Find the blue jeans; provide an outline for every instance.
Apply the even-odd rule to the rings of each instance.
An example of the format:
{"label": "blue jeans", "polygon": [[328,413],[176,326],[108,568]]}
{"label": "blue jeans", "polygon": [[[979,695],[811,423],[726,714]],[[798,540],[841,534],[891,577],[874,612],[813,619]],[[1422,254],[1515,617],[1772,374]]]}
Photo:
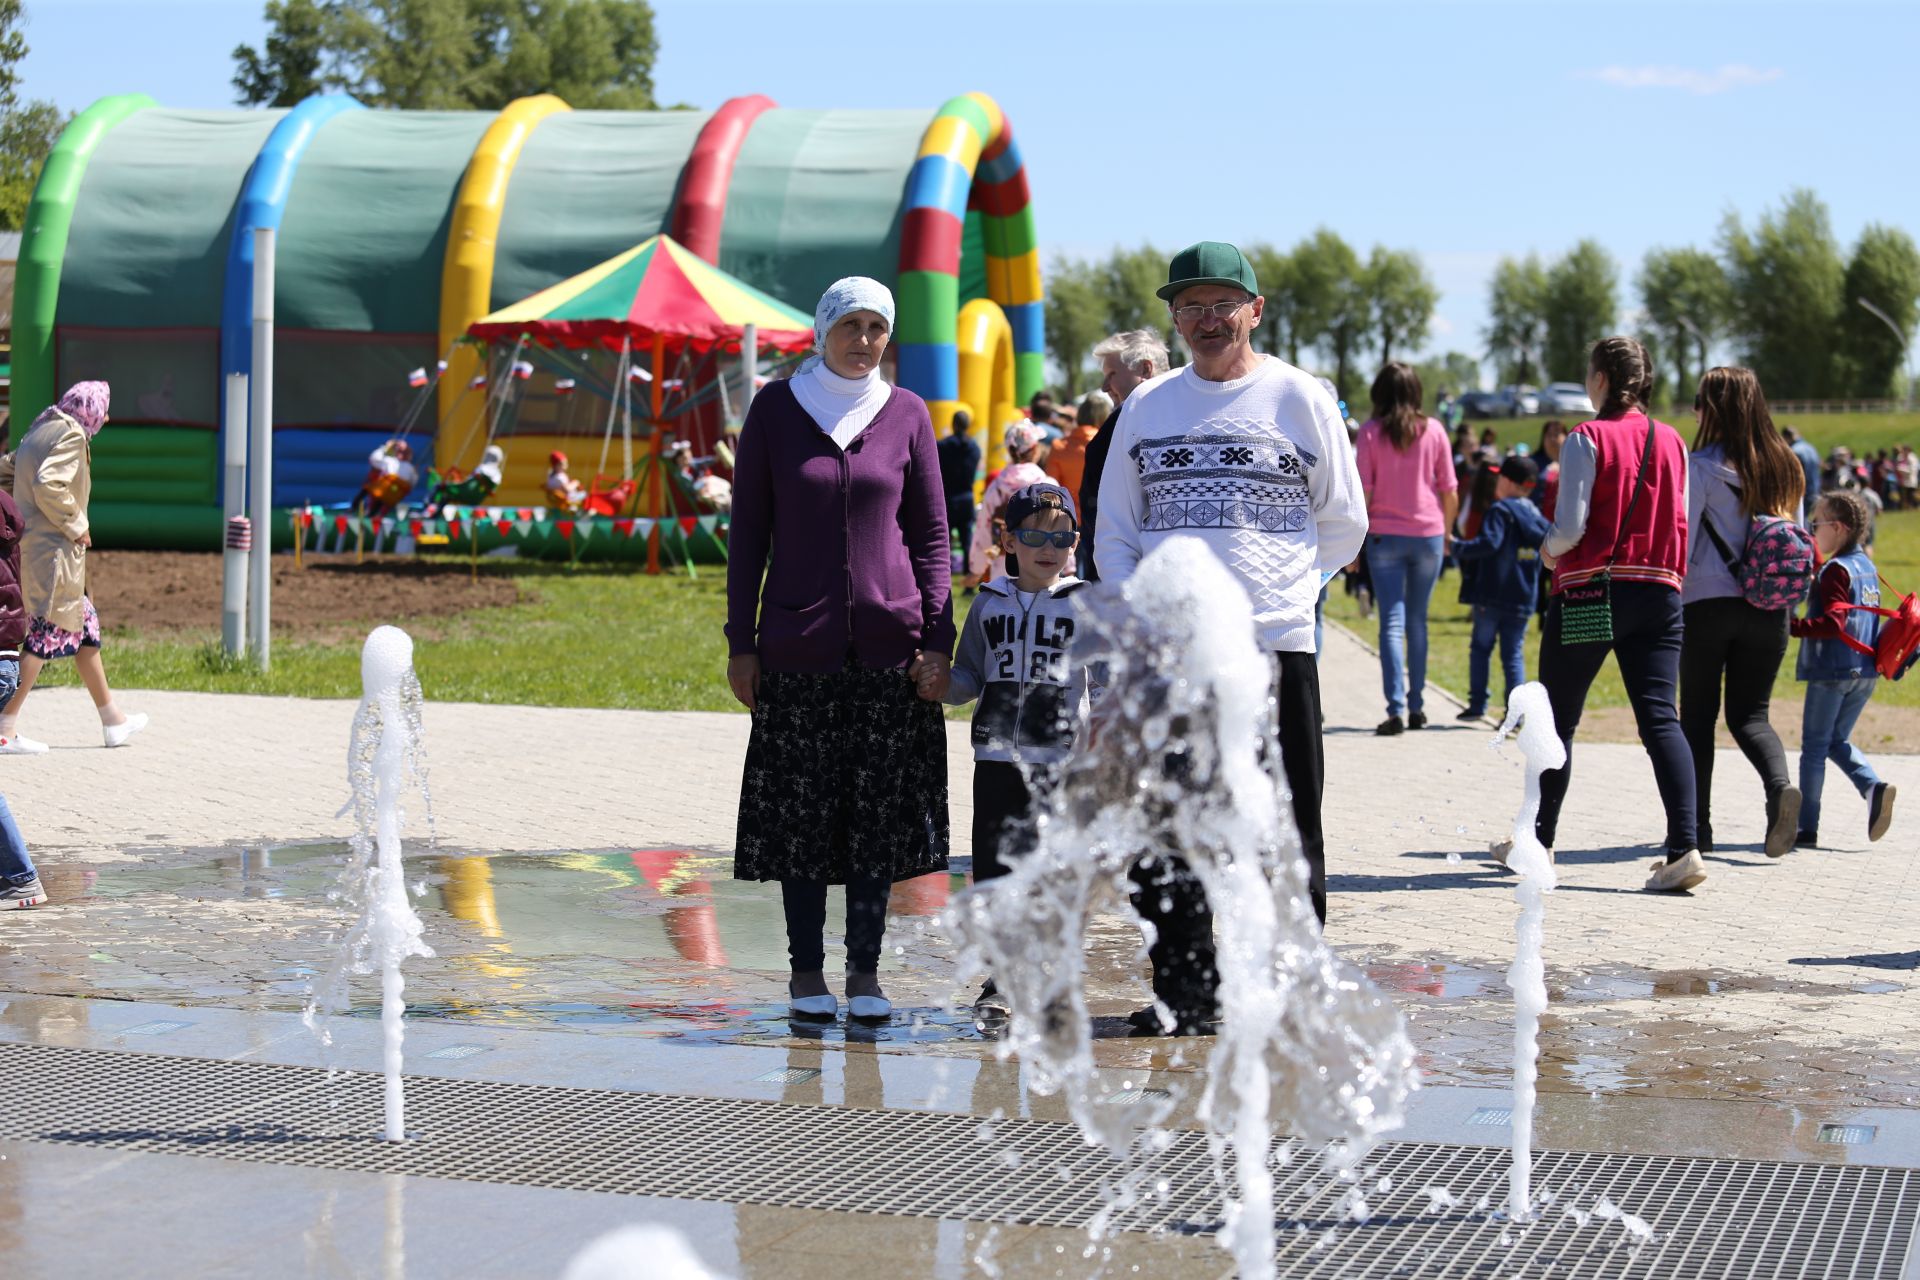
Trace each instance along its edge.
{"label": "blue jeans", "polygon": [[1803,714],[1803,742],[1799,765],[1799,783],[1802,794],[1799,828],[1817,834],[1827,760],[1836,764],[1864,798],[1880,778],[1866,758],[1848,739],[1878,682],[1877,676],[1842,680],[1816,680],[1808,682]]}
{"label": "blue jeans", "polygon": [[[0,881],[12,885],[24,885],[38,878],[21,833],[4,797],[0,795]],[[19,666],[17,658],[0,658],[0,707],[10,702],[18,688]]]}
{"label": "blue jeans", "polygon": [[1485,605],[1473,605],[1472,610],[1468,710],[1478,714],[1484,713],[1488,707],[1490,659],[1497,640],[1505,679],[1505,697],[1510,700],[1513,690],[1525,682],[1525,640],[1531,611],[1524,606],[1517,610],[1505,610]]}
{"label": "blue jeans", "polygon": [[1439,536],[1371,535],[1367,541],[1368,565],[1379,610],[1379,648],[1384,692],[1390,716],[1423,712],[1428,643],[1427,621],[1430,598],[1441,567],[1443,538]]}

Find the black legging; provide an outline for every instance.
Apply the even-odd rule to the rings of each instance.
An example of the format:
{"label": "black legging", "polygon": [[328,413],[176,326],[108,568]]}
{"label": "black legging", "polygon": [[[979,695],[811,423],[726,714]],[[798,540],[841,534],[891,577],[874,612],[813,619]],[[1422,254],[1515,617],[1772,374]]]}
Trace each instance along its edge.
{"label": "black legging", "polygon": [[[824,933],[828,884],[824,881],[782,880],[781,885],[792,972],[816,972],[824,969]],[[849,973],[876,974],[884,932],[891,883],[884,879],[856,879],[846,885],[846,939]]]}
{"label": "black legging", "polygon": [[1614,582],[1611,588],[1613,642],[1564,645],[1559,642],[1561,600],[1555,596],[1546,618],[1540,652],[1540,680],[1547,690],[1558,733],[1567,750],[1567,765],[1544,774],[1536,835],[1543,846],[1554,849],[1558,819],[1571,779],[1572,745],[1587,694],[1609,651],[1615,654],[1644,746],[1651,761],[1667,819],[1666,847],[1670,859],[1695,848],[1696,824],[1693,761],[1674,705],[1684,620],[1678,591],[1656,583]]}
{"label": "black legging", "polygon": [[1714,767],[1715,731],[1724,680],[1726,723],[1733,737],[1762,780],[1769,805],[1790,785],[1786,754],[1769,721],[1770,696],[1789,643],[1788,610],[1760,610],[1737,596],[1696,601],[1686,605],[1679,683],[1680,721],[1693,756],[1699,846],[1704,850],[1711,847],[1711,792]]}

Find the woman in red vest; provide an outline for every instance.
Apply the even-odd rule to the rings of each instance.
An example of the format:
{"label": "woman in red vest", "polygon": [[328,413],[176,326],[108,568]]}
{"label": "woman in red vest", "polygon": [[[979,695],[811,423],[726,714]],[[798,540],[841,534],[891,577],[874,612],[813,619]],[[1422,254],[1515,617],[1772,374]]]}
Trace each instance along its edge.
{"label": "woman in red vest", "polygon": [[[1707,877],[1696,842],[1695,784],[1692,757],[1675,708],[1683,630],[1681,589],[1687,558],[1687,450],[1677,431],[1647,414],[1653,369],[1644,345],[1629,337],[1610,337],[1595,345],[1585,383],[1599,416],[1572,429],[1562,445],[1554,527],[1542,546],[1542,561],[1554,573],[1540,656],[1540,680],[1547,690],[1559,735],[1568,750],[1568,765],[1544,774],[1536,836],[1551,851],[1571,775],[1572,743],[1588,690],[1610,651],[1616,657],[1654,773],[1667,818],[1666,857],[1655,863],[1645,887],[1659,892],[1692,889]],[[1505,862],[1504,841],[1493,853]]]}

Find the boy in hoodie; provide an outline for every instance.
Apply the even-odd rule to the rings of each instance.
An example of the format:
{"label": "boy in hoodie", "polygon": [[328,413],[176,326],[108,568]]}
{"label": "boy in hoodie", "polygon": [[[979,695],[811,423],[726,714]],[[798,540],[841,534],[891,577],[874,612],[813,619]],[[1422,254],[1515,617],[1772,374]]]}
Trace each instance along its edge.
{"label": "boy in hoodie", "polygon": [[[19,653],[30,623],[20,584],[20,560],[21,516],[10,495],[0,488],[0,706],[13,698],[19,683]],[[0,795],[0,910],[35,907],[46,902],[48,898],[29,856],[26,845],[4,797]]]}
{"label": "boy in hoodie", "polygon": [[[1052,788],[1072,746],[1090,688],[1086,672],[1068,661],[1075,623],[1071,593],[1086,585],[1068,572],[1078,540],[1076,508],[1070,493],[1054,483],[1032,483],[1014,493],[1005,506],[1002,548],[1010,565],[1017,556],[1018,576],[1003,574],[982,585],[961,632],[945,702],[956,706],[979,700],[971,723],[974,748],[973,880],[977,886],[1007,873],[1009,860],[1030,851],[1036,838],[1033,817],[1036,802]],[[976,1024],[989,1035],[1005,1027],[1008,1007],[989,978],[975,1007]]]}
{"label": "boy in hoodie", "polygon": [[1464,721],[1484,719],[1488,711],[1490,658],[1497,640],[1500,649],[1508,699],[1525,680],[1524,643],[1529,620],[1538,599],[1541,566],[1538,551],[1551,525],[1530,499],[1539,474],[1531,457],[1510,455],[1500,465],[1493,501],[1475,537],[1454,543],[1454,554],[1463,567],[1462,602],[1472,606],[1469,706],[1455,718]]}

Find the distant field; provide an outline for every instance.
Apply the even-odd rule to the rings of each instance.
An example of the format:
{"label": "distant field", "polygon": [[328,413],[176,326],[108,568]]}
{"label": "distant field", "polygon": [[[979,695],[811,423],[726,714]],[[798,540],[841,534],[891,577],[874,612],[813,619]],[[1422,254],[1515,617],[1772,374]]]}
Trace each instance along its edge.
{"label": "distant field", "polygon": [[[1920,412],[1900,414],[1854,414],[1776,415],[1778,425],[1794,427],[1824,454],[1834,446],[1844,444],[1857,454],[1907,442],[1920,449]],[[1494,427],[1504,449],[1519,441],[1527,442],[1530,449],[1536,447],[1546,418],[1537,416],[1514,419],[1467,419],[1477,428]],[[1677,426],[1690,441],[1694,424],[1690,406],[1656,411],[1656,416]]]}

